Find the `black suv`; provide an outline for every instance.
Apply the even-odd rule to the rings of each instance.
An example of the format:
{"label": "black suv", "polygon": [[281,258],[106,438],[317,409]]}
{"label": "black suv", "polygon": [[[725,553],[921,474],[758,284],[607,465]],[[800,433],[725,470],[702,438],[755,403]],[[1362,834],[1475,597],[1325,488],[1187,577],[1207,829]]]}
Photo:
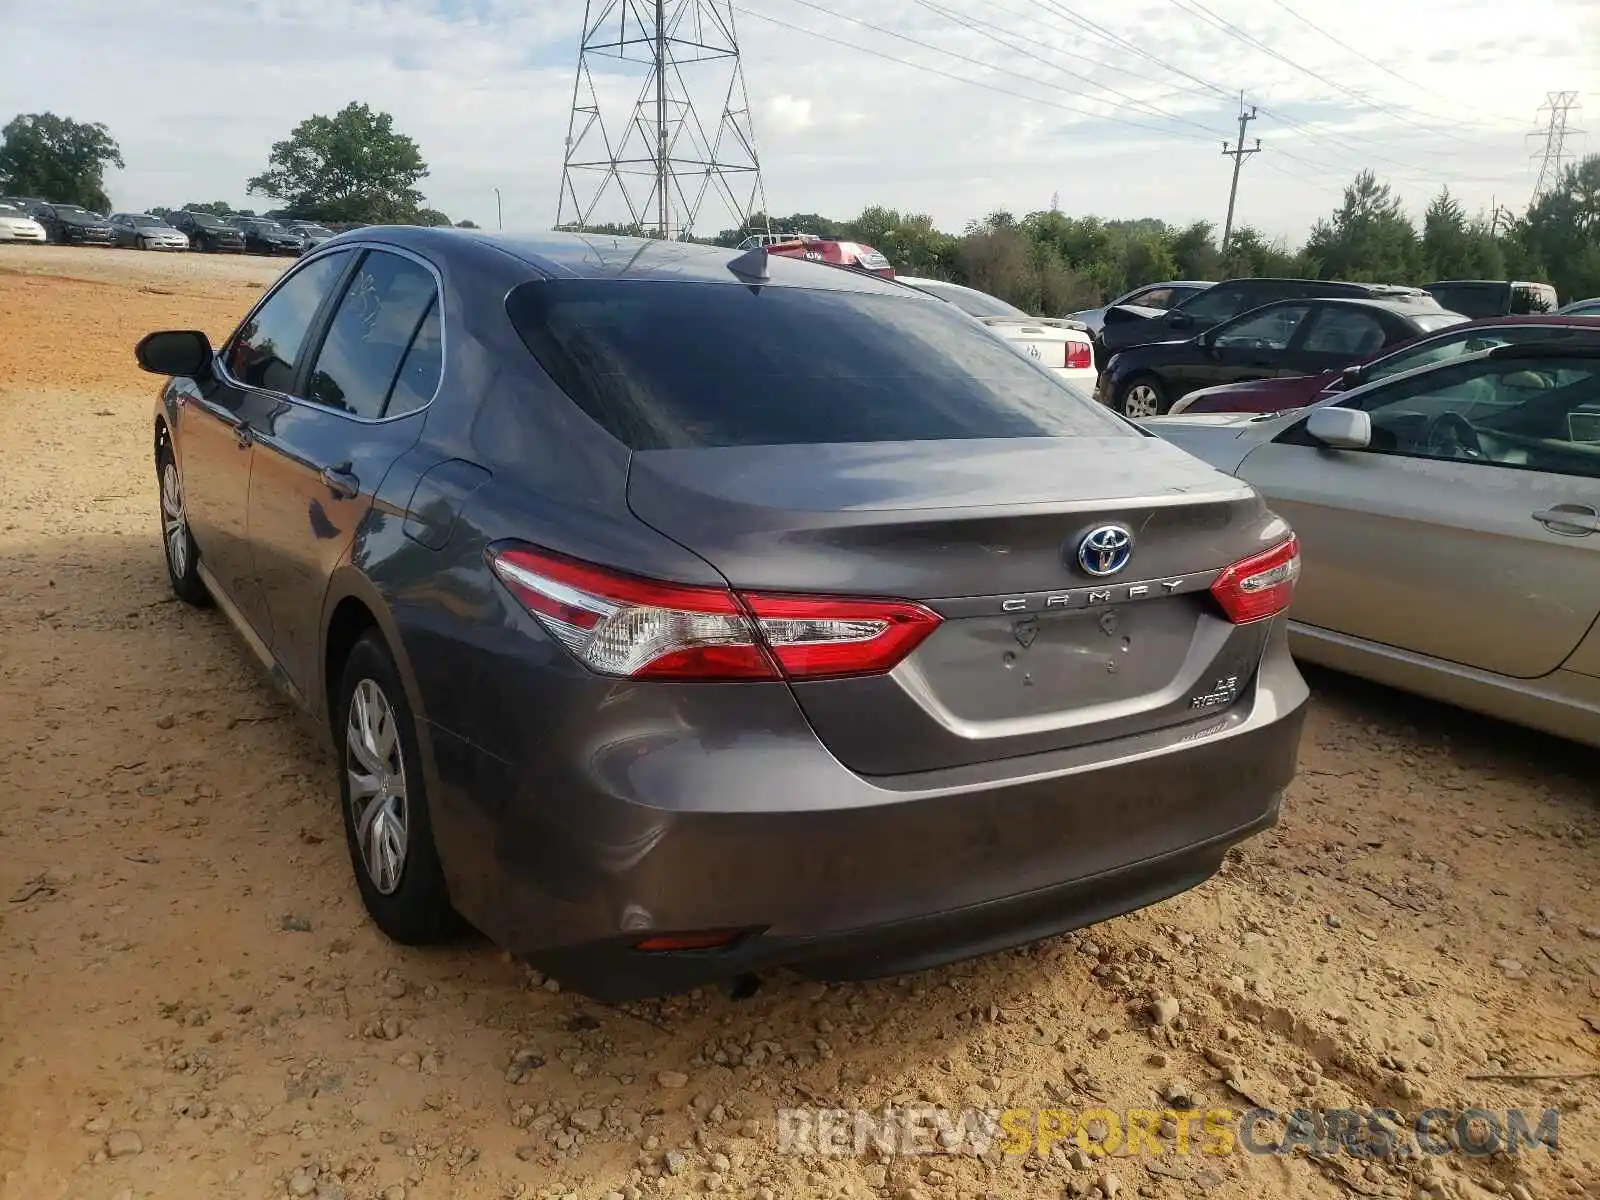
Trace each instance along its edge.
{"label": "black suv", "polygon": [[1144,310],[1113,307],[1107,310],[1097,345],[1097,362],[1103,367],[1111,355],[1129,347],[1161,341],[1187,339],[1237,315],[1279,300],[1344,297],[1378,299],[1402,303],[1413,303],[1422,309],[1437,310],[1443,306],[1423,289],[1395,285],[1300,279],[1241,278],[1224,280],[1205,291],[1185,299],[1163,313],[1151,314]]}
{"label": "black suv", "polygon": [[217,251],[244,252],[246,243],[244,234],[220,218],[209,213],[198,213],[185,210],[168,214],[165,219],[168,224],[188,235],[191,249],[198,251]]}
{"label": "black suv", "polygon": [[282,254],[299,256],[309,247],[300,231],[280,225],[277,221],[265,218],[233,217],[227,220],[244,235],[246,252],[269,255]]}
{"label": "black suv", "polygon": [[62,244],[66,243],[112,245],[116,242],[113,228],[105,216],[76,205],[39,202],[29,205],[25,212],[44,227],[48,242]]}

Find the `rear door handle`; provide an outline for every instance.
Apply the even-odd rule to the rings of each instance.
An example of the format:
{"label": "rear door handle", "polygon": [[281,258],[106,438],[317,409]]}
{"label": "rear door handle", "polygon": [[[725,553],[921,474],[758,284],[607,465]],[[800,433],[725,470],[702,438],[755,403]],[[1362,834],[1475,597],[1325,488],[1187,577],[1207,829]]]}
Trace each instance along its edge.
{"label": "rear door handle", "polygon": [[336,498],[345,499],[353,497],[359,493],[359,479],[351,470],[351,464],[347,462],[336,466],[323,469],[320,478]]}
{"label": "rear door handle", "polygon": [[242,422],[234,424],[233,431],[236,444],[240,449],[248,449],[252,443],[253,437],[250,427]]}
{"label": "rear door handle", "polygon": [[1588,505],[1558,505],[1553,508],[1532,513],[1532,518],[1553,532],[1565,536],[1586,536],[1600,531],[1600,512]]}

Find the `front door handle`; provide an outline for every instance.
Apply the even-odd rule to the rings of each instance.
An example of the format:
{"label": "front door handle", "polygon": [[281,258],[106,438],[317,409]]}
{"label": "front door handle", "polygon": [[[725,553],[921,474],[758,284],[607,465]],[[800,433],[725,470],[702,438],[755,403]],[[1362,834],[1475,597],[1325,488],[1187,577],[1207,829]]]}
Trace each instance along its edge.
{"label": "front door handle", "polygon": [[321,473],[321,478],[335,498],[346,499],[353,497],[359,493],[359,479],[351,470],[352,463],[346,462],[337,466],[325,468]]}
{"label": "front door handle", "polygon": [[1532,514],[1532,518],[1553,532],[1565,536],[1582,537],[1600,531],[1600,512],[1590,505],[1562,504]]}

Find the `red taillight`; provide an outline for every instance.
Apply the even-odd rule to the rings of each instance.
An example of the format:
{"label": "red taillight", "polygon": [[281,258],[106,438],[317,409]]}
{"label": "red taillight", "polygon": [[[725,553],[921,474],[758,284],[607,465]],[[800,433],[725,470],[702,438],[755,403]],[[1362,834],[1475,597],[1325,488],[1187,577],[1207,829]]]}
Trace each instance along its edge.
{"label": "red taillight", "polygon": [[740,938],[746,930],[715,931],[678,935],[664,935],[647,938],[634,944],[634,949],[649,952],[671,952],[700,951],[724,948]]}
{"label": "red taillight", "polygon": [[1289,606],[1300,569],[1297,538],[1292,535],[1286,541],[1273,548],[1234,563],[1221,573],[1211,587],[1211,591],[1230,620],[1237,625],[1277,615]]}
{"label": "red taillight", "polygon": [[902,601],[859,600],[745,593],[741,597],[757,621],[761,635],[787,677],[811,679],[886,672],[906,657],[940,623],[941,617],[919,604]]}
{"label": "red taillight", "polygon": [[1065,366],[1070,369],[1087,369],[1092,367],[1092,347],[1090,343],[1070,340],[1065,343]]}
{"label": "red taillight", "polygon": [[941,622],[937,614],[912,602],[744,593],[737,596],[725,589],[666,583],[625,575],[542,550],[509,547],[489,553],[492,569],[531,614],[589,669],[601,674],[640,679],[816,679],[887,672],[900,662]]}

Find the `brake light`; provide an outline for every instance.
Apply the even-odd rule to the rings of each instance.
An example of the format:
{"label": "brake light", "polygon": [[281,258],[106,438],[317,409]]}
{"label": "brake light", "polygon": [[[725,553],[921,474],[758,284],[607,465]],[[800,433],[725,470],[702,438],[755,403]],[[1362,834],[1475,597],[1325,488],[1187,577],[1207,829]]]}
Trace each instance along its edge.
{"label": "brake light", "polygon": [[1271,549],[1236,562],[1224,570],[1212,585],[1211,591],[1232,623],[1243,624],[1273,616],[1288,608],[1300,570],[1297,538],[1291,535],[1286,541]]}
{"label": "brake light", "polygon": [[487,558],[494,572],[530,613],[585,666],[599,674],[639,679],[804,680],[884,673],[902,661],[942,620],[936,613],[914,602],[730,592],[721,588],[665,583],[611,571],[546,551],[520,547],[491,550]]}
{"label": "brake light", "polygon": [[1087,342],[1070,340],[1065,343],[1065,366],[1070,369],[1087,369],[1092,367],[1092,345]]}

